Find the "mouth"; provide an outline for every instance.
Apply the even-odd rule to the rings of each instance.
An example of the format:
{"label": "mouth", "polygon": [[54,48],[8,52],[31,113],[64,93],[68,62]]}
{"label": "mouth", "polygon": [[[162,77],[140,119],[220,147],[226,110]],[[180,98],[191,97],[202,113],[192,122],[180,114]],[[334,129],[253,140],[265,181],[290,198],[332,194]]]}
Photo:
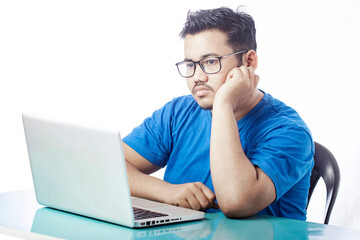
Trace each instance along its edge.
{"label": "mouth", "polygon": [[198,97],[203,97],[208,93],[212,91],[212,88],[211,87],[204,84],[195,84],[192,91],[192,94]]}

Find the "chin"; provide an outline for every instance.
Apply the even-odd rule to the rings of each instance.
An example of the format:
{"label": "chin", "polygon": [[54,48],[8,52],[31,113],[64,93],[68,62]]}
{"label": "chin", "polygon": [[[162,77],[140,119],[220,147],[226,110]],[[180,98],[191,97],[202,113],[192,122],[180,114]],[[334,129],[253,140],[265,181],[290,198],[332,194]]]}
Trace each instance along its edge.
{"label": "chin", "polygon": [[200,105],[201,108],[205,110],[212,110],[212,106],[202,106]]}
{"label": "chin", "polygon": [[211,103],[205,100],[206,99],[201,99],[195,98],[195,99],[201,108],[205,110],[212,110],[213,106],[212,101]]}

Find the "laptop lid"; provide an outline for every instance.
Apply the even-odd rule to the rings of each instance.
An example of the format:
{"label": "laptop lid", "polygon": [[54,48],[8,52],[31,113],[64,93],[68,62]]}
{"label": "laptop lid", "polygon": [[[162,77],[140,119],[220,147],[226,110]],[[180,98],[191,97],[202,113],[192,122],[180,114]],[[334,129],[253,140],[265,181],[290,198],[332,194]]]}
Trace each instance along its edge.
{"label": "laptop lid", "polygon": [[162,212],[171,211],[175,213],[169,213],[168,220],[164,217],[155,219],[135,221],[133,211],[121,138],[118,131],[101,129],[58,120],[29,113],[23,113],[23,121],[33,180],[37,201],[42,205],[118,224],[130,227],[143,227],[160,224],[200,219],[204,217],[204,213],[197,211],[149,201],[144,199],[136,199],[137,203],[143,201],[149,206],[153,204]]}
{"label": "laptop lid", "polygon": [[119,133],[115,132],[88,128],[83,126],[78,126],[63,122],[57,122],[56,120],[23,113],[23,121],[31,168],[37,200],[40,204],[66,211],[128,226],[134,226],[134,221],[125,165],[123,160],[124,156]]}

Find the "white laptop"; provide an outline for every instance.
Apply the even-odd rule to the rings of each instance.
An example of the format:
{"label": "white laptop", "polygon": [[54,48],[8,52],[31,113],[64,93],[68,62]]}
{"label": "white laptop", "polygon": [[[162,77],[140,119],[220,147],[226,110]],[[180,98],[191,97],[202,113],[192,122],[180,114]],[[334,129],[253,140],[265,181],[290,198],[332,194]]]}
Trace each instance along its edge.
{"label": "white laptop", "polygon": [[[120,133],[116,131],[84,126],[28,113],[23,113],[23,121],[32,174],[37,201],[42,205],[77,214],[129,227],[144,227],[179,222],[196,220],[204,218],[204,212],[197,211],[130,196],[125,160]],[[142,209],[149,210],[150,214],[140,213],[140,216],[134,214]]]}

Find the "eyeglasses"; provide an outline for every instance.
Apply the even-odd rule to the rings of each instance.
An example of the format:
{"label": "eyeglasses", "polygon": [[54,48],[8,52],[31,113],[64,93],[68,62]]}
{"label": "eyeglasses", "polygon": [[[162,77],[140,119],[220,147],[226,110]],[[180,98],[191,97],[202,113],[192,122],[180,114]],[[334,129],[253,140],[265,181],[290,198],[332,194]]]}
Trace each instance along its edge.
{"label": "eyeglasses", "polygon": [[221,59],[231,56],[243,53],[249,51],[247,50],[244,50],[236,52],[224,56],[218,57],[207,57],[202,59],[198,61],[191,61],[189,60],[183,61],[176,63],[177,68],[179,73],[182,77],[187,78],[191,77],[195,74],[196,68],[196,64],[199,64],[200,68],[202,69],[204,73],[209,74],[213,74],[218,73],[221,69],[222,65],[221,64]]}

